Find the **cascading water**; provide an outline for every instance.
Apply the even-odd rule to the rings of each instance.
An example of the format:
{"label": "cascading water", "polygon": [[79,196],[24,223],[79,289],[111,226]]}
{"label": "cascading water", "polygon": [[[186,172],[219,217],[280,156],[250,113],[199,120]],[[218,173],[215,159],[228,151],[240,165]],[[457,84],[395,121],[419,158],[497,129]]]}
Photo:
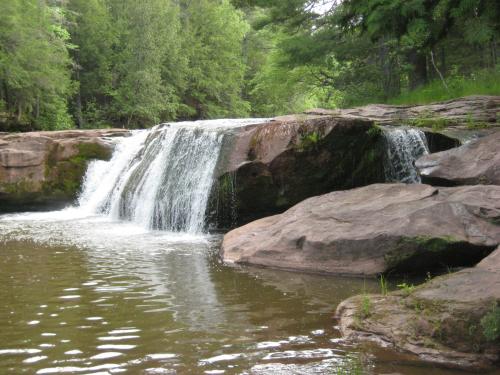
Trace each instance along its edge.
{"label": "cascading water", "polygon": [[90,213],[104,213],[115,219],[125,219],[136,223],[147,228],[190,233],[199,233],[203,231],[207,206],[217,164],[224,137],[230,128],[266,121],[261,119],[250,120],[222,120],[190,122],[160,125],[149,131],[137,131],[130,137],[120,140],[110,162],[96,161],[91,164],[87,172],[79,202],[80,209]]}
{"label": "cascading water", "polygon": [[415,161],[421,156],[429,153],[426,137],[424,132],[417,129],[407,128],[393,128],[383,130],[386,141],[387,159],[384,168],[387,181],[391,182],[420,183],[421,179],[415,167]]}

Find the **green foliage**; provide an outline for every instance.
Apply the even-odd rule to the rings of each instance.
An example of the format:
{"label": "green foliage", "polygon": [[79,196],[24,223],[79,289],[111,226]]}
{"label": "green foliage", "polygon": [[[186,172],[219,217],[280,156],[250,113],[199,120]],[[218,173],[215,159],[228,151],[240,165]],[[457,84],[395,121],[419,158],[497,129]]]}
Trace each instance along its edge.
{"label": "green foliage", "polygon": [[372,304],[370,299],[365,293],[362,297],[361,307],[360,316],[363,319],[365,319],[371,316],[372,312]]}
{"label": "green foliage", "polygon": [[335,375],[362,375],[366,373],[361,360],[359,357],[346,357],[338,366],[335,371]]}
{"label": "green foliage", "polygon": [[471,95],[500,95],[500,66],[495,69],[487,69],[476,71],[467,75],[454,75],[447,78],[447,82],[448,90],[445,88],[440,80],[435,80],[415,90],[403,93],[397,97],[393,98],[388,101],[391,104],[426,104],[439,101],[443,101],[459,97]]}
{"label": "green foliage", "polygon": [[480,323],[483,329],[483,334],[488,341],[494,341],[500,338],[500,308],[496,302],[492,306],[489,312],[481,319]]}
{"label": "green foliage", "polygon": [[300,151],[304,151],[312,149],[317,149],[318,144],[321,139],[321,136],[319,132],[315,131],[308,133],[301,136],[301,138],[300,142],[297,147]]}
{"label": "green foliage", "polygon": [[[355,106],[375,102],[402,104],[428,103],[473,94],[499,95],[498,41],[500,34],[500,2],[493,0],[411,0],[348,0],[332,2],[328,12],[319,14],[317,6],[324,4],[323,0],[145,0],[141,2],[133,0],[8,0],[0,3],[0,130],[65,129],[73,127],[88,128],[113,126],[146,127],[162,121],[186,119],[276,115],[301,112],[314,107],[334,108]],[[417,119],[417,125],[439,128],[444,125],[437,120],[427,120],[426,126]],[[479,128],[485,125],[470,122],[469,128]]]}
{"label": "green foliage", "polygon": [[381,291],[381,294],[385,296],[388,294],[388,282],[384,275],[380,275],[379,279],[379,283]]}
{"label": "green foliage", "polygon": [[415,286],[411,284],[403,283],[399,284],[396,286],[402,291],[405,296],[409,296],[415,289]]}
{"label": "green foliage", "polygon": [[184,96],[186,115],[190,117],[204,118],[239,117],[247,115],[250,109],[249,103],[241,97],[245,68],[243,57],[243,39],[249,27],[241,12],[235,10],[233,6],[227,1],[202,0],[197,2],[185,1],[181,2],[184,9],[182,29],[184,37],[183,46],[183,52],[188,58],[187,84]]}
{"label": "green foliage", "polygon": [[431,113],[426,112],[422,112],[420,115],[415,118],[407,120],[408,125],[417,127],[421,127],[432,128],[435,132],[443,129],[449,125],[449,120],[445,118],[440,118],[432,117]]}
{"label": "green foliage", "polygon": [[8,113],[14,120],[28,128],[57,129],[71,127],[72,123],[67,110],[67,99],[74,89],[71,78],[69,50],[74,47],[69,43],[69,35],[64,26],[64,14],[59,7],[48,5],[45,1],[31,0],[9,0],[0,3],[0,63],[0,96]]}
{"label": "green foliage", "polygon": [[176,112],[178,104],[174,86],[170,80],[165,80],[163,75],[164,65],[174,66],[178,60],[178,53],[180,49],[180,41],[177,34],[180,28],[176,7],[171,4],[170,0],[149,0],[140,3],[134,0],[112,0],[112,13],[115,19],[120,44],[116,51],[115,60],[116,83],[111,94],[114,100],[112,110],[118,121],[129,127],[152,125],[165,118],[172,118]]}

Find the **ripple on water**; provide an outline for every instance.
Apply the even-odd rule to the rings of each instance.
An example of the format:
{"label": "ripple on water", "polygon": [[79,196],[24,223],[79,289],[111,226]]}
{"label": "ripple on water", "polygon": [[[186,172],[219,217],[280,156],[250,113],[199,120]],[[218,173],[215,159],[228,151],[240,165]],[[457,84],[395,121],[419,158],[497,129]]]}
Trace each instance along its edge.
{"label": "ripple on water", "polygon": [[177,355],[172,353],[158,353],[154,354],[150,354],[146,355],[146,358],[153,360],[159,360],[172,359],[177,357]]}
{"label": "ripple on water", "polygon": [[129,350],[133,349],[137,347],[137,345],[121,344],[103,344],[105,345],[101,345],[97,346],[97,349],[102,350]]}
{"label": "ripple on water", "polygon": [[78,295],[66,295],[58,297],[61,299],[68,300],[78,299],[82,296]]}
{"label": "ripple on water", "polygon": [[264,349],[280,347],[281,345],[286,344],[289,342],[284,340],[283,340],[281,341],[271,341],[261,342],[256,345],[257,349]]}
{"label": "ripple on water", "polygon": [[124,336],[110,336],[98,337],[98,340],[103,341],[118,341],[122,340],[135,339],[141,337],[137,335],[126,335]]}
{"label": "ripple on water", "polygon": [[203,359],[199,361],[200,365],[205,365],[219,362],[236,360],[237,359],[242,358],[244,355],[241,353],[237,353],[233,354],[225,354],[212,357],[205,359]]}
{"label": "ripple on water", "polygon": [[104,353],[100,353],[89,358],[92,359],[106,359],[118,357],[123,355],[123,353],[119,352],[102,352]]}
{"label": "ripple on water", "polygon": [[64,354],[69,355],[78,355],[84,353],[81,350],[75,349],[74,350],[70,350],[65,352]]}
{"label": "ripple on water", "polygon": [[0,355],[20,354],[34,354],[39,353],[42,351],[39,349],[0,349]]}
{"label": "ripple on water", "polygon": [[270,353],[263,358],[264,360],[285,359],[291,358],[298,359],[296,358],[303,359],[309,359],[322,358],[337,357],[335,356],[342,357],[334,352],[340,352],[340,351],[332,349],[317,348],[319,349],[304,350],[300,351],[290,350],[279,352]]}
{"label": "ripple on water", "polygon": [[93,372],[103,370],[109,370],[117,368],[121,366],[117,364],[105,364],[96,366],[88,367],[66,366],[58,367],[54,367],[41,369],[36,372],[36,374],[49,374],[66,373],[70,373]]}
{"label": "ripple on water", "polygon": [[24,360],[23,359],[23,363],[34,363],[38,362],[47,358],[47,356],[35,356],[33,357],[28,358]]}
{"label": "ripple on water", "polygon": [[132,328],[130,329],[118,329],[107,332],[111,335],[122,334],[132,333],[136,333],[141,331],[140,329]]}

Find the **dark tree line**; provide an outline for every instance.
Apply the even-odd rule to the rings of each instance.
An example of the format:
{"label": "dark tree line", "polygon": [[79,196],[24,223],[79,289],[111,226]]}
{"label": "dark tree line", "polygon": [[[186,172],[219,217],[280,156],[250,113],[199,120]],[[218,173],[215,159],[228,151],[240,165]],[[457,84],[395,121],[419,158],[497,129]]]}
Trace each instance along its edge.
{"label": "dark tree line", "polygon": [[163,121],[204,118],[276,115],[320,106],[327,107],[346,106],[379,101],[411,101],[440,99],[471,93],[499,93],[498,42],[500,31],[500,2],[495,0],[143,0],[9,0],[0,3],[0,130],[56,129],[115,126],[144,127]]}

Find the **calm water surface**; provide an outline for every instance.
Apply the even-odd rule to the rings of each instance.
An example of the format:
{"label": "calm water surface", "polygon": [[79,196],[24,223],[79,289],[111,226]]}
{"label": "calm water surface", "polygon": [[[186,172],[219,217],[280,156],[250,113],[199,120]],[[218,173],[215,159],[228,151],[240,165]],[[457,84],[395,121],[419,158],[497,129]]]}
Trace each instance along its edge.
{"label": "calm water surface", "polygon": [[65,211],[0,216],[0,374],[122,374],[336,374],[339,366],[351,357],[362,363],[366,373],[377,374],[447,375],[455,372],[407,364],[407,358],[371,347],[357,347],[341,340],[332,317],[336,305],[345,298],[363,292],[379,291],[377,283],[369,280],[346,279],[251,268],[235,268],[222,265],[217,256],[221,236],[193,236],[147,231],[123,222],[113,222],[100,217],[81,217],[75,209]]}

